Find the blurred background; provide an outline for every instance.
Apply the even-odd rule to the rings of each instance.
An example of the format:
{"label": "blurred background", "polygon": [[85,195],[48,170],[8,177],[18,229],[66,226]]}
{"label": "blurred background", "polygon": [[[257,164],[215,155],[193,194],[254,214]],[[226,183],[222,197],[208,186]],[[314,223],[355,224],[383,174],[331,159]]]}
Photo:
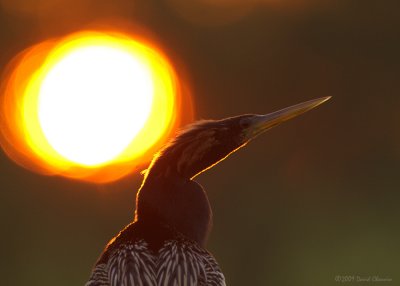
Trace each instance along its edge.
{"label": "blurred background", "polygon": [[[337,285],[336,276],[391,279],[386,282],[350,282],[345,285],[399,285],[400,277],[400,193],[400,84],[400,30],[399,5],[397,1],[273,0],[135,0],[52,0],[0,0],[0,67],[4,67],[11,58],[23,49],[48,38],[64,35],[103,21],[110,23],[123,21],[144,27],[156,37],[172,60],[180,63],[189,77],[197,118],[220,118],[247,113],[265,113],[317,97],[334,96],[331,100],[314,110],[270,131],[214,168],[196,178],[208,192],[214,211],[214,226],[208,246],[221,265],[229,285]],[[83,285],[88,278],[92,267],[107,242],[133,218],[135,194],[142,180],[141,174],[134,174],[114,183],[99,185],[34,174],[16,165],[0,152],[0,207],[1,239],[0,277],[3,285]]]}

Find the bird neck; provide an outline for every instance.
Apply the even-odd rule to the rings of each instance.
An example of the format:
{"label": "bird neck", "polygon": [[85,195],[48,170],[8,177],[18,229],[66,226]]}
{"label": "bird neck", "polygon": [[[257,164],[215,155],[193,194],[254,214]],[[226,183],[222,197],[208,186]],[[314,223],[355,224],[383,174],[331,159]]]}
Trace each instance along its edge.
{"label": "bird neck", "polygon": [[195,142],[189,145],[174,145],[173,148],[166,148],[159,154],[155,158],[148,169],[146,177],[151,178],[159,177],[168,178],[179,178],[182,180],[188,180],[192,179],[198,175],[214,166],[244,145],[244,144],[238,146],[231,142],[228,144],[215,144],[212,148],[208,148],[212,143],[205,141],[202,146],[201,142]]}
{"label": "bird neck", "polygon": [[135,220],[154,227],[167,227],[182,234],[191,239],[204,246],[211,228],[212,222],[212,214],[210,205],[206,194],[201,186],[192,180],[175,177],[159,177],[147,177],[144,182],[137,195]]}

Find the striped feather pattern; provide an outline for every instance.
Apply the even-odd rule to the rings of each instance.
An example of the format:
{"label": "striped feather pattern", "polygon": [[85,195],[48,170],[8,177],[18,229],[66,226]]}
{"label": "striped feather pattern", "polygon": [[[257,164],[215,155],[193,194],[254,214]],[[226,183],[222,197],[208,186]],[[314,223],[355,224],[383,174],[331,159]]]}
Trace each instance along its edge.
{"label": "striped feather pattern", "polygon": [[107,262],[98,264],[93,271],[91,277],[85,286],[191,286],[195,285],[202,286],[221,286],[225,285],[225,279],[216,261],[212,255],[192,241],[181,239],[179,240],[167,240],[157,254],[152,253],[149,249],[147,243],[143,240],[121,244],[118,248],[111,253]]}

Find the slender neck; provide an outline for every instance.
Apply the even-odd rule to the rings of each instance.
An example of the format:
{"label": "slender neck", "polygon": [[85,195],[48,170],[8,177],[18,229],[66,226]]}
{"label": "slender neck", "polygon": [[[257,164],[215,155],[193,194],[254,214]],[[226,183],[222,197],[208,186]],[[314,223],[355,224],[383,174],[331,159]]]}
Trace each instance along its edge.
{"label": "slender neck", "polygon": [[165,176],[185,178],[190,179],[202,172],[210,168],[245,144],[239,144],[234,140],[226,140],[226,138],[220,138],[221,134],[214,130],[203,130],[202,132],[194,134],[193,133],[194,139],[190,140],[186,138],[180,138],[167,145],[155,158],[151,164],[148,173],[149,177]]}
{"label": "slender neck", "polygon": [[136,220],[153,225],[161,225],[169,227],[179,232],[203,246],[205,245],[212,223],[212,214],[210,205],[206,194],[201,186],[194,181],[173,176],[173,177],[164,174],[156,176],[148,176],[145,180],[137,196],[136,216]]}

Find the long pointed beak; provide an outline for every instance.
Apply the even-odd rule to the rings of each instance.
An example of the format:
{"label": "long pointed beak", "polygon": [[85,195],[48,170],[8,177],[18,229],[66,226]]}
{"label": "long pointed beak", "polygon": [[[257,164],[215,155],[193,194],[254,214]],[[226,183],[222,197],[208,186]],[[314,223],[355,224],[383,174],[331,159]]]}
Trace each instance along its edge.
{"label": "long pointed beak", "polygon": [[251,139],[257,136],[273,127],[308,111],[323,103],[331,98],[330,96],[312,100],[291,106],[275,112],[264,115],[255,115],[250,124],[247,134],[248,139]]}

